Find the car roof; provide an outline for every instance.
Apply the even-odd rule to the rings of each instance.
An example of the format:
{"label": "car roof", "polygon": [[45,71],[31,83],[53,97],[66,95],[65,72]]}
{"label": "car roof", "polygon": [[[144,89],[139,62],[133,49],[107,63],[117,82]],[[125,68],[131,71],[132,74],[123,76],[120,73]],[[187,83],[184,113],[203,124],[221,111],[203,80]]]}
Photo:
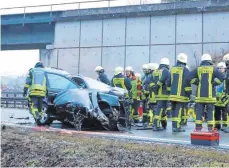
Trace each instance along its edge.
{"label": "car roof", "polygon": [[63,70],[58,68],[50,67],[46,67],[44,68],[46,72],[59,74],[62,75],[71,77],[71,74],[66,71]]}

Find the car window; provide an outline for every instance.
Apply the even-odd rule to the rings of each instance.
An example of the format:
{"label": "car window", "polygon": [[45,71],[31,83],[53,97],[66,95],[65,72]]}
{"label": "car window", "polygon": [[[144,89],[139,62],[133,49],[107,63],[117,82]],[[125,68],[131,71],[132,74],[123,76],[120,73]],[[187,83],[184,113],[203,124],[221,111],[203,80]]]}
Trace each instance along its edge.
{"label": "car window", "polygon": [[109,90],[111,87],[108,85],[94,79],[86,77],[84,77],[84,78],[87,83],[89,87],[89,88],[94,89],[103,90],[106,91],[104,90]]}
{"label": "car window", "polygon": [[77,77],[73,77],[73,79],[77,84],[78,85],[82,88],[87,88],[86,84],[83,79]]}
{"label": "car window", "polygon": [[48,73],[47,75],[49,83],[49,87],[52,89],[60,89],[58,90],[73,89],[77,88],[79,87],[70,80],[64,77],[59,75],[53,74]]}

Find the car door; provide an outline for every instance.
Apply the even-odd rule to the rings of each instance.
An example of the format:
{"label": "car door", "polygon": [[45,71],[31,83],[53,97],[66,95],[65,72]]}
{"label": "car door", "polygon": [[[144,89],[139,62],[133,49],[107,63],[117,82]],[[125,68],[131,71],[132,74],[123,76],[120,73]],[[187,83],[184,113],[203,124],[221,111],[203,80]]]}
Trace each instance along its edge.
{"label": "car door", "polygon": [[46,73],[48,86],[48,102],[52,104],[54,100],[56,95],[62,91],[69,89],[75,89],[79,88],[75,83],[66,77],[58,74],[52,73]]}

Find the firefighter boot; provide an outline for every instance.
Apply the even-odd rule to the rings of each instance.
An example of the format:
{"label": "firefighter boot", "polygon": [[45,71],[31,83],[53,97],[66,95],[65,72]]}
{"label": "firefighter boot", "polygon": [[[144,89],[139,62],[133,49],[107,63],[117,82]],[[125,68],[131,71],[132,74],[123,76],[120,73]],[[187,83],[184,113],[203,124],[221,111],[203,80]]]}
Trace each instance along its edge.
{"label": "firefighter boot", "polygon": [[167,120],[163,120],[162,119],[161,124],[164,130],[165,129],[167,128]]}
{"label": "firefighter boot", "polygon": [[158,119],[154,119],[153,124],[153,131],[162,131],[164,129],[160,127],[158,123]]}

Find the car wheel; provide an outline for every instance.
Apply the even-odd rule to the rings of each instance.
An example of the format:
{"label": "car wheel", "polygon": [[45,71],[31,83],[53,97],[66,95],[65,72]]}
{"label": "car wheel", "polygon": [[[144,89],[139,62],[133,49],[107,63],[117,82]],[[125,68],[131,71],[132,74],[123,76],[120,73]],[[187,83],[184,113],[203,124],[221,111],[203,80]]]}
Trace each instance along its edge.
{"label": "car wheel", "polygon": [[37,121],[37,124],[40,125],[48,125],[52,124],[53,121],[50,117],[50,113],[48,111],[48,107],[45,103],[43,106],[42,112],[43,111],[42,115],[40,117]]}
{"label": "car wheel", "polygon": [[107,116],[109,120],[109,124],[108,128],[109,130],[118,131],[117,122],[118,120],[114,117],[113,116],[114,112],[115,113],[117,112],[115,110],[117,109],[105,108],[107,109],[103,109],[102,112]]}

